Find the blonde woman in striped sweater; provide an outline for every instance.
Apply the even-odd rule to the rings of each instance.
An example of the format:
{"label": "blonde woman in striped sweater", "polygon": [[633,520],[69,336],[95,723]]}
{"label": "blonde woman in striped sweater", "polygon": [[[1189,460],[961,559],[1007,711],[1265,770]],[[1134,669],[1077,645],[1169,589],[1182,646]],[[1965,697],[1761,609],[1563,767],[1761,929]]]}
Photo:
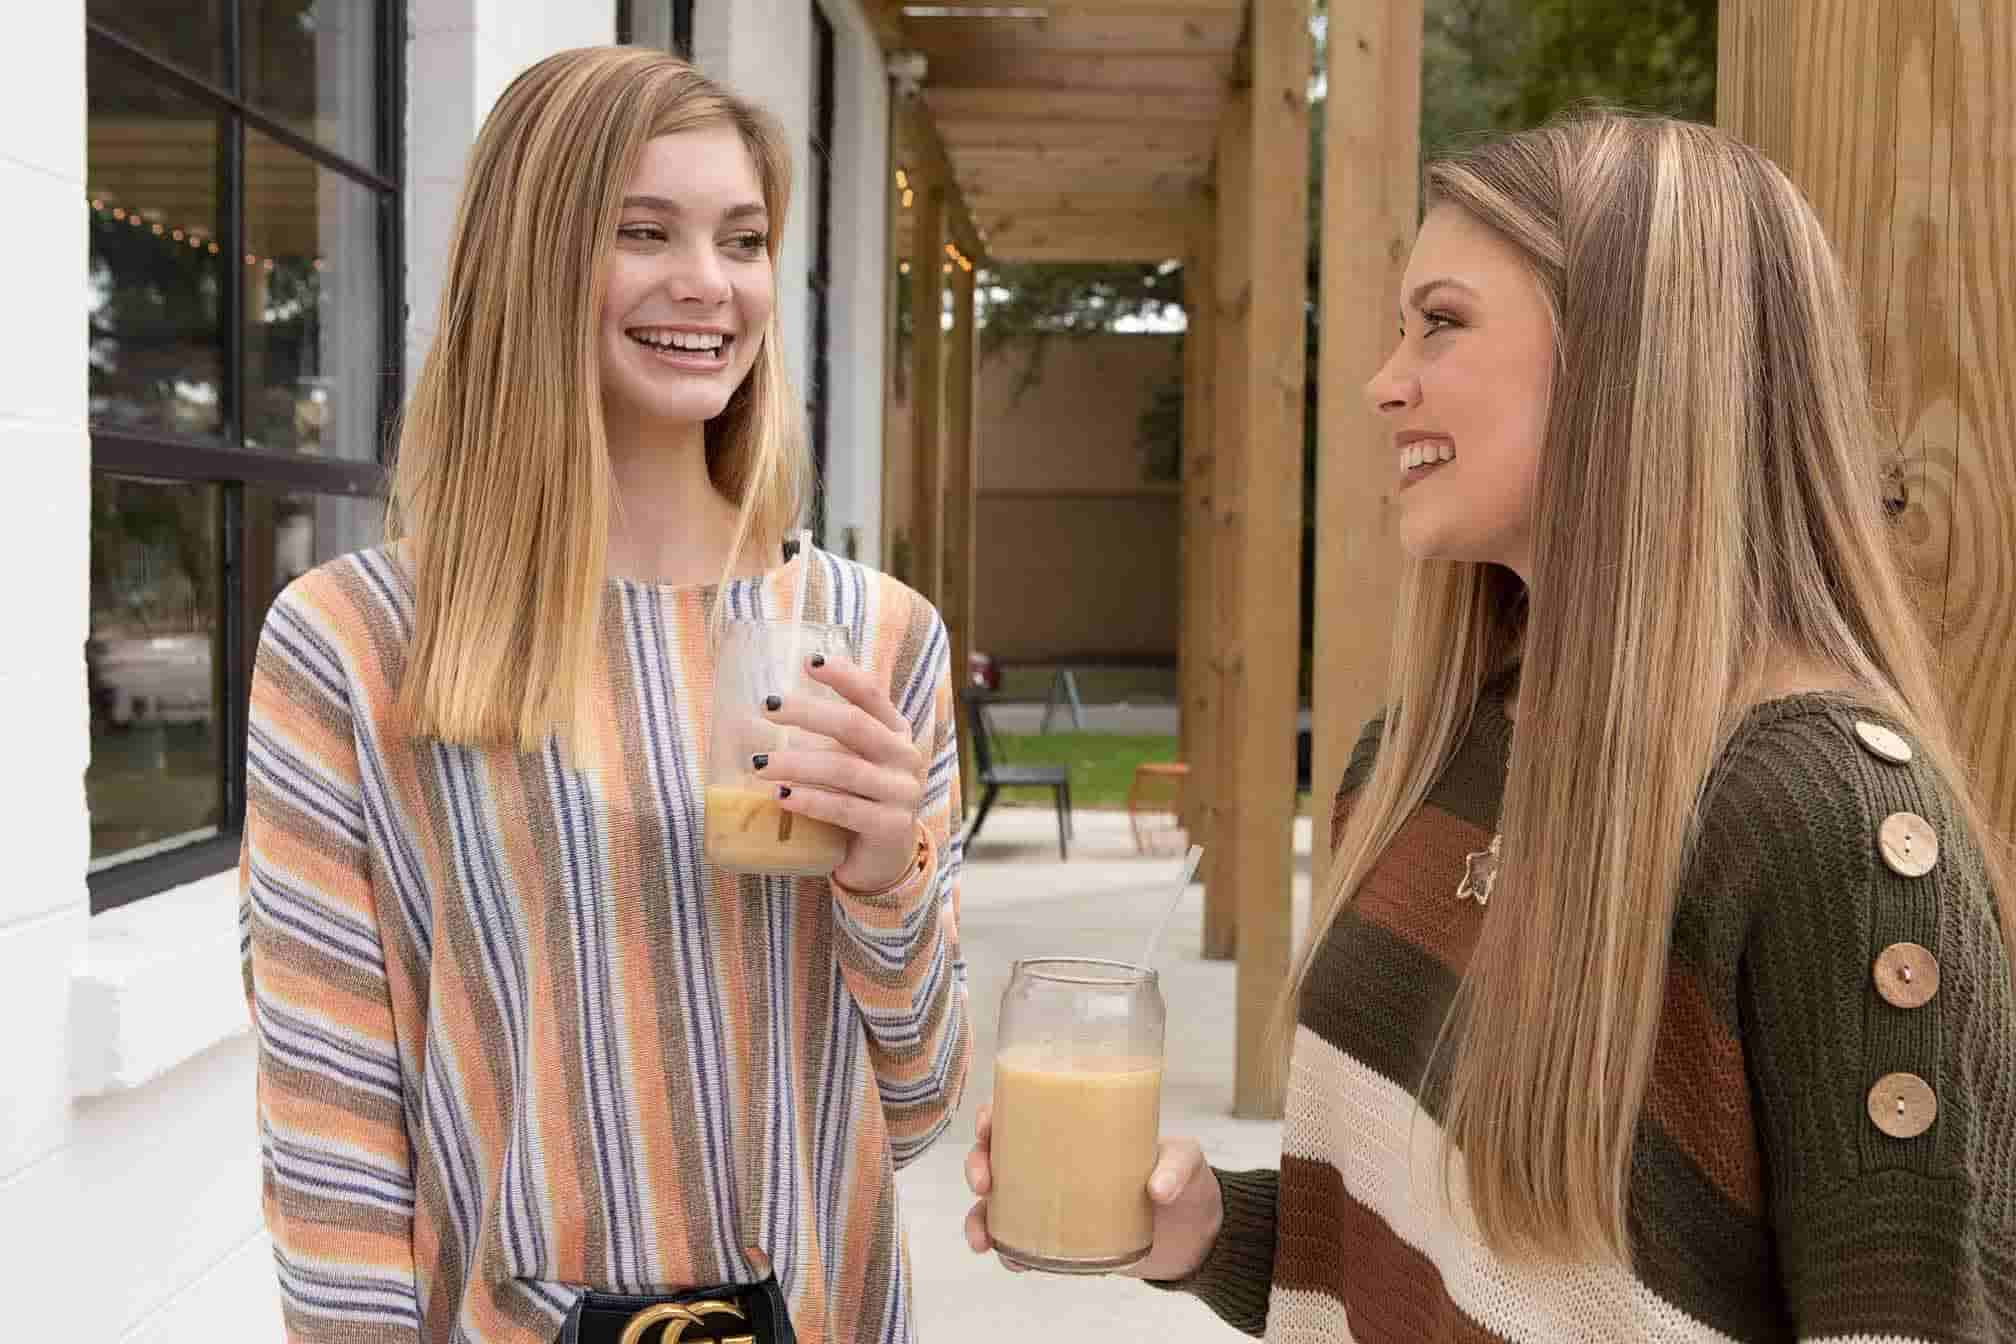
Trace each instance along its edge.
{"label": "blonde woman in striped sweater", "polygon": [[[1967,778],[1884,512],[1880,465],[1895,452],[1874,415],[1852,306],[1818,219],[1787,178],[1759,154],[1707,126],[1597,114],[1516,135],[1429,169],[1429,204],[1401,290],[1398,348],[1366,389],[1387,430],[1372,466],[1397,473],[1397,532],[1408,557],[1386,714],[1364,734],[1338,796],[1331,885],[1318,901],[1292,994],[1293,1058],[1279,1170],[1214,1173],[1193,1142],[1171,1142],[1150,1179],[1157,1238],[1138,1275],[1195,1292],[1236,1327],[1280,1341],[1806,1341],[1979,1344],[2016,1339],[2016,898],[2003,851]],[[984,1123],[968,1176],[983,1196],[990,1179]],[[976,1251],[989,1247],[984,1200],[965,1229]]]}
{"label": "blonde woman in striped sweater", "polygon": [[[258,1106],[266,1198],[289,1338],[298,1341],[608,1342],[653,1320],[685,1326],[685,1338],[907,1341],[913,1333],[893,1170],[933,1142],[959,1098],[969,1054],[950,914],[959,869],[953,693],[943,626],[927,603],[891,579],[823,554],[777,563],[809,478],[773,313],[773,282],[788,193],[789,157],[771,119],[670,57],[636,49],[590,49],[547,58],[506,89],[475,144],[449,257],[439,325],[407,413],[393,485],[392,544],[315,570],[277,601],[260,644],[251,702],[243,912],[247,989],[260,1047]],[[845,703],[771,702],[772,719],[832,739],[838,750],[777,753],[766,771],[789,812],[837,823],[852,835],[830,878],[736,878],[704,860],[701,781],[715,692],[709,634],[716,620],[787,612],[802,592],[806,620],[843,627],[856,654],[811,668]]]}

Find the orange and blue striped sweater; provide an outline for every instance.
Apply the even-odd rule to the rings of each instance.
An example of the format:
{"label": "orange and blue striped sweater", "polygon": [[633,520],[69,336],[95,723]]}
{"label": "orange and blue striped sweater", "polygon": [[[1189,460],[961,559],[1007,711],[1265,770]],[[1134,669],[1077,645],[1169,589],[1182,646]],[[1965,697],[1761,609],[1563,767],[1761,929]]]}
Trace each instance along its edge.
{"label": "orange and blue striped sweater", "polygon": [[606,584],[590,738],[572,752],[458,747],[402,734],[394,714],[414,619],[411,581],[396,549],[350,555],[301,578],[273,605],[259,645],[249,714],[241,918],[246,988],[259,1048],[258,1111],[266,1206],[290,1340],[550,1341],[582,1290],[641,1293],[759,1279],[773,1265],[802,1341],[910,1341],[910,1281],[893,1173],[941,1133],[967,1077],[970,1047],[952,911],[960,866],[954,700],[944,626],[928,603],[891,578],[821,554],[809,567],[806,618],[848,627],[861,662],[881,679],[930,762],[923,822],[930,850],[921,871],[884,898],[858,898],[820,880],[718,874],[703,860],[701,786],[712,696],[708,627],[717,600],[731,617],[787,612],[804,563],[717,588]]}

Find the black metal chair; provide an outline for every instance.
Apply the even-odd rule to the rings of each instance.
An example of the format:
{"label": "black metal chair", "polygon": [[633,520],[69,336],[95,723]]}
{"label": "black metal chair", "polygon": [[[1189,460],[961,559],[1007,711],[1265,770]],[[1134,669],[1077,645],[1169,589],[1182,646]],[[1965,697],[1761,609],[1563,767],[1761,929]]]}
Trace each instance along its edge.
{"label": "black metal chair", "polygon": [[971,688],[961,691],[968,708],[970,726],[968,739],[977,781],[983,788],[980,804],[963,840],[969,846],[977,837],[1002,788],[1051,788],[1057,808],[1060,858],[1068,860],[1068,842],[1072,832],[1069,768],[1062,766],[1015,766],[1000,760],[986,708],[994,697]]}

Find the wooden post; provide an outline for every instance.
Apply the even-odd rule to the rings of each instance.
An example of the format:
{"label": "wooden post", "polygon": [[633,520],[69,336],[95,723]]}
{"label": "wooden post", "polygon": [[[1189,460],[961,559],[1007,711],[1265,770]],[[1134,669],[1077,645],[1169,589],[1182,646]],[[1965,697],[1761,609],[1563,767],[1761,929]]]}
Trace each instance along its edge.
{"label": "wooden post", "polygon": [[1332,9],[1327,45],[1328,87],[1354,90],[1353,97],[1326,99],[1325,179],[1322,310],[1326,317],[1320,351],[1321,450],[1318,455],[1313,701],[1314,717],[1312,891],[1323,893],[1329,870],[1329,825],[1335,792],[1362,724],[1378,710],[1385,689],[1402,563],[1394,514],[1398,480],[1377,454],[1385,429],[1364,404],[1362,386],[1390,354],[1394,327],[1382,315],[1395,311],[1419,212],[1418,140],[1423,0],[1383,0]]}
{"label": "wooden post", "polygon": [[[956,687],[966,686],[968,655],[974,647],[974,618],[977,610],[975,537],[978,473],[978,436],[975,412],[975,275],[964,266],[955,266],[951,276],[954,320],[948,344],[945,376],[946,418],[945,434],[944,547],[941,582],[941,611],[950,635],[952,676]],[[961,752],[962,798],[971,797],[970,775],[965,775],[969,753]]]}
{"label": "wooden post", "polygon": [[[1179,643],[1180,757],[1192,766],[1185,788],[1183,824],[1193,842],[1205,846],[1206,858],[1199,875],[1209,893],[1212,883],[1210,863],[1215,850],[1210,831],[1216,760],[1215,739],[1217,712],[1214,611],[1213,434],[1215,429],[1216,207],[1212,193],[1200,189],[1191,214],[1183,272],[1187,327],[1184,337],[1184,402],[1182,420],[1181,590]],[[1218,954],[1230,955],[1229,945]]]}
{"label": "wooden post", "polygon": [[1978,773],[1991,814],[2005,834],[2016,834],[2016,666],[2005,650],[2016,612],[2016,380],[2016,276],[2009,264],[2009,228],[2016,209],[2016,12],[2006,0],[1722,0],[1719,31],[1718,122],[1772,157],[1814,202],[1859,305],[1878,397],[1889,414],[1902,460],[1900,535],[1941,660],[1943,680],[1963,750]]}
{"label": "wooden post", "polygon": [[1249,439],[1248,365],[1252,115],[1250,94],[1241,88],[1228,96],[1218,135],[1215,169],[1214,228],[1216,255],[1213,270],[1215,310],[1212,320],[1215,388],[1209,506],[1212,586],[1210,654],[1206,662],[1207,696],[1219,720],[1210,734],[1214,756],[1204,767],[1210,777],[1205,832],[1211,839],[1211,879],[1205,889],[1201,954],[1207,959],[1230,959],[1237,949],[1235,836],[1230,829],[1234,760],[1242,728],[1230,715],[1227,682],[1238,632],[1237,505]]}
{"label": "wooden post", "polygon": [[1239,214],[1246,226],[1227,241],[1246,254],[1246,436],[1227,507],[1233,554],[1231,619],[1220,755],[1227,762],[1215,835],[1219,848],[1218,885],[1231,881],[1237,916],[1237,1048],[1234,1114],[1257,1119],[1282,1115],[1286,1058],[1269,1033],[1291,958],[1295,731],[1299,688],[1307,217],[1311,45],[1306,4],[1255,4],[1252,9],[1251,165],[1266,165],[1264,190],[1257,169]]}
{"label": "wooden post", "polygon": [[944,341],[942,329],[947,193],[940,181],[923,182],[916,196],[911,272],[913,375],[910,386],[914,475],[911,529],[913,573],[906,577],[912,586],[934,604],[941,600],[942,528],[943,506]]}

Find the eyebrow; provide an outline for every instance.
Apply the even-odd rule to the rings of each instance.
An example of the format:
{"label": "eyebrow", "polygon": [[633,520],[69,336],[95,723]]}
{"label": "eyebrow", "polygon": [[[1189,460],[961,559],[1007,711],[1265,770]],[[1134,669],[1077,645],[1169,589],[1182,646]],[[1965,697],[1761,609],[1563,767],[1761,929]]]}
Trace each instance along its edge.
{"label": "eyebrow", "polygon": [[1477,290],[1454,277],[1443,276],[1425,281],[1413,288],[1408,296],[1406,307],[1419,310],[1430,293],[1439,288],[1448,287],[1460,290],[1472,297],[1477,297]]}
{"label": "eyebrow", "polygon": [[[672,215],[685,213],[680,204],[668,198],[651,195],[631,195],[624,198],[622,205],[624,209],[644,209]],[[767,208],[759,202],[746,202],[730,207],[724,214],[724,219],[732,221],[750,218],[767,216]]]}

